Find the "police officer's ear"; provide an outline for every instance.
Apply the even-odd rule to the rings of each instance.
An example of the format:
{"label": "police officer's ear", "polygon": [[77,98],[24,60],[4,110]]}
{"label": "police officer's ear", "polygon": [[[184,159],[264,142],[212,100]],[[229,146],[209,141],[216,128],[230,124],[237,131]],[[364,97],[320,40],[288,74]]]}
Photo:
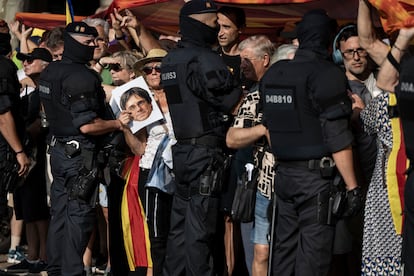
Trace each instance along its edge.
{"label": "police officer's ear", "polygon": [[264,66],[265,67],[269,67],[271,63],[270,64],[271,60],[270,56],[266,53],[265,53],[263,57],[264,61],[263,60]]}

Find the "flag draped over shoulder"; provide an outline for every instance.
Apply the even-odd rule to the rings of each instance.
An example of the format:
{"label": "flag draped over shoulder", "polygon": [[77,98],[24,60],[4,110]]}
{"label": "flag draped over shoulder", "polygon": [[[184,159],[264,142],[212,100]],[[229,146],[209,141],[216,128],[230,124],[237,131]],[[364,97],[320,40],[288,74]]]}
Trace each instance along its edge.
{"label": "flag draped over shoulder", "polygon": [[143,207],[138,194],[139,164],[140,156],[135,156],[128,159],[124,167],[123,175],[126,182],[122,198],[121,208],[122,230],[123,228],[124,245],[130,271],[134,271],[138,267],[152,267],[152,262],[150,250],[150,245],[148,227]]}
{"label": "flag draped over shoulder", "polygon": [[[401,122],[399,117],[390,118],[391,124],[393,142],[391,151],[389,156],[386,171],[386,180],[391,213],[395,229],[397,234],[402,234],[404,199],[404,190],[406,179],[405,173],[409,165],[409,162],[406,155],[404,139]],[[397,105],[395,94],[390,93],[389,104],[391,106],[395,106]]]}
{"label": "flag draped over shoulder", "polygon": [[412,0],[368,0],[379,12],[381,19],[382,25],[385,31],[389,33],[400,29],[404,27],[414,27],[414,4]]}
{"label": "flag draped over shoulder", "polygon": [[73,8],[71,0],[66,0],[66,25],[74,21],[74,15]]}

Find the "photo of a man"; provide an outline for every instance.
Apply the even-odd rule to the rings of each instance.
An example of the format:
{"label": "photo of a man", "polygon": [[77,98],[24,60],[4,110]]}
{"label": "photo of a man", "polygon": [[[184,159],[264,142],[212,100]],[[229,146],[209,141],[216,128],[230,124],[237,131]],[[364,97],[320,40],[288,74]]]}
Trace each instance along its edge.
{"label": "photo of a man", "polygon": [[112,92],[112,97],[110,101],[110,105],[115,115],[118,116],[121,111],[127,111],[130,115],[130,126],[132,133],[135,133],[142,128],[147,126],[159,120],[163,119],[162,113],[148,87],[145,81],[141,76],[116,88]]}
{"label": "photo of a man", "polygon": [[149,117],[152,111],[151,97],[147,91],[141,88],[137,87],[133,87],[123,93],[120,99],[120,105],[121,109],[129,112],[132,120],[137,121],[143,121]]}

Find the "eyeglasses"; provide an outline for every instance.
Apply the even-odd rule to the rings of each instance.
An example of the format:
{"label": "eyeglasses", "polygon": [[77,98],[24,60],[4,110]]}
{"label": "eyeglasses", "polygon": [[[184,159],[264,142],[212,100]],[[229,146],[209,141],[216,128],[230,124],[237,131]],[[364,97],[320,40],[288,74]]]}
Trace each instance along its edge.
{"label": "eyeglasses", "polygon": [[119,72],[123,70],[122,66],[118,63],[114,63],[116,64],[108,64],[107,67],[109,70],[112,70],[116,72]]}
{"label": "eyeglasses", "polygon": [[142,69],[143,72],[148,75],[152,73],[154,69],[157,73],[160,73],[161,71],[161,67],[160,65],[156,65],[151,67],[149,66],[144,66]]}
{"label": "eyeglasses", "polygon": [[344,57],[348,59],[352,59],[353,58],[355,53],[357,53],[359,57],[363,57],[367,56],[367,51],[365,49],[361,48],[356,48],[358,49],[352,49],[346,50],[343,52],[342,53]]}

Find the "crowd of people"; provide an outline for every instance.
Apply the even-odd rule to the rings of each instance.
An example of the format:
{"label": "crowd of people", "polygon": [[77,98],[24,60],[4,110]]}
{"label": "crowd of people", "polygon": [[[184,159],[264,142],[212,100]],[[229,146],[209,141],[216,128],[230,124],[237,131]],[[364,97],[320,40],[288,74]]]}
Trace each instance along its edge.
{"label": "crowd of people", "polygon": [[[184,3],[179,13],[179,36],[158,39],[130,10],[113,10],[108,21],[94,17],[44,31],[40,37],[33,35],[33,29],[18,22],[0,23],[0,216],[10,216],[11,240],[6,273],[47,271],[48,275],[92,275],[97,272],[107,275],[254,275],[414,275],[414,264],[409,261],[414,254],[414,209],[411,197],[414,192],[411,161],[414,157],[412,48],[414,27],[404,27],[394,36],[386,37],[375,30],[372,20],[375,9],[365,0],[359,0],[358,15],[354,22],[341,26],[322,9],[306,12],[282,45],[261,34],[243,37],[247,17],[240,7],[216,5],[213,0],[193,0]],[[251,217],[242,221],[234,215],[233,203],[238,185],[244,185],[248,173],[255,186]],[[19,42],[16,50],[11,47],[12,34]]]}

